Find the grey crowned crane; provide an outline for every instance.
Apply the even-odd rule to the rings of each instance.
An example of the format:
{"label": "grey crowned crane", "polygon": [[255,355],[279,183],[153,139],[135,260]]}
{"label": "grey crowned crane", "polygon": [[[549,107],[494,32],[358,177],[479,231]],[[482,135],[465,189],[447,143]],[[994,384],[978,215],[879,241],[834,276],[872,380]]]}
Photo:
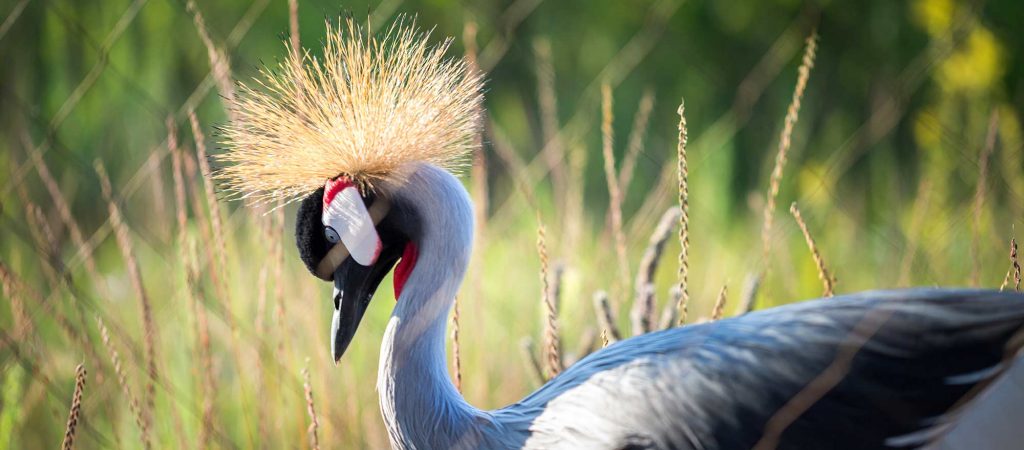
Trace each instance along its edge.
{"label": "grey crowned crane", "polygon": [[244,87],[233,106],[236,119],[222,130],[228,151],[219,157],[224,166],[218,176],[235,193],[270,200],[299,200],[296,237],[302,259],[313,274],[334,284],[331,342],[334,359],[341,359],[382,279],[394,267],[395,306],[382,340],[377,389],[392,447],[403,449],[512,448],[845,449],[891,448],[992,449],[1024,448],[1024,298],[1018,294],[940,289],[871,292],[780,307],[713,322],[652,333],[621,341],[586,357],[519,402],[497,410],[480,410],[467,403],[454,387],[446,370],[445,321],[470,261],[474,210],[464,187],[450,171],[463,163],[478,131],[483,81],[460,60],[446,59],[447,43],[434,47],[407,22],[399,22],[381,37],[370,36],[350,21],[345,25],[330,27],[322,60],[293,55],[274,70],[266,70],[256,87]]}

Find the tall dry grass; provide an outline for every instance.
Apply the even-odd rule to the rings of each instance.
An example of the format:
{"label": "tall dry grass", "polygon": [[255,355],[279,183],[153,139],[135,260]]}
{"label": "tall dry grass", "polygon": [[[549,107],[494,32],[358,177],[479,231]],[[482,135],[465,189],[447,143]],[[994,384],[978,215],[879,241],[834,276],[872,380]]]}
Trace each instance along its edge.
{"label": "tall dry grass", "polygon": [[723,285],[718,295],[712,311],[711,320],[719,320],[724,316],[724,312],[728,294],[728,290],[727,285]]}
{"label": "tall dry grass", "polygon": [[[232,79],[229,56],[214,43],[206,26],[205,20],[194,0],[188,0],[186,4],[186,9],[192,16],[194,24],[201,40],[207,51],[207,55],[210,62],[213,77],[216,83],[219,93],[229,104],[233,102],[235,98],[235,85]],[[229,108],[228,115],[233,114]]]}
{"label": "tall dry grass", "polygon": [[[106,242],[72,215],[74,197],[62,191],[61,175],[48,172],[52,156],[30,153],[48,200],[39,202],[25,185],[19,201],[3,204],[32,222],[34,260],[20,256],[0,262],[0,280],[9,303],[3,346],[26,360],[37,357],[40,373],[30,381],[24,403],[35,419],[50,412],[54,437],[63,425],[63,407],[46,397],[47,373],[66,374],[82,354],[99,350],[110,363],[95,364],[92,374],[107,373],[113,384],[95,383],[95,402],[112,400],[110,409],[86,408],[91,417],[76,424],[79,447],[102,447],[110,441],[157,448],[311,447],[340,445],[375,449],[387,445],[372,388],[377,356],[375,346],[390,308],[385,297],[375,301],[362,326],[360,341],[337,368],[326,353],[327,288],[311,279],[295,260],[288,231],[290,211],[279,204],[270,213],[217,202],[203,130],[212,127],[188,108],[181,117],[170,116],[166,124],[176,235],[168,249],[152,240],[143,209],[150,206],[109,181],[101,165],[97,169],[115,242]],[[730,299],[724,281],[738,270],[756,270],[757,233],[731,234],[730,227],[701,210],[699,184],[707,171],[701,137],[709,131],[695,128],[691,144],[681,104],[676,150],[647,144],[646,134],[672,138],[671,130],[659,129],[653,90],[646,90],[638,104],[621,163],[615,162],[611,82],[601,91],[601,163],[592,159],[590,168],[600,168],[608,191],[619,190],[607,210],[620,218],[590,217],[586,172],[596,150],[560,122],[550,43],[542,39],[535,48],[539,135],[546,145],[534,155],[514,146],[495,118],[489,118],[487,136],[494,153],[476,153],[470,181],[478,228],[471,279],[455,305],[452,324],[452,374],[470,403],[493,408],[517,399],[589,353],[628,337],[692,321],[690,317],[723,318],[727,309],[742,313],[760,285],[780,287],[759,277],[748,279],[740,300]],[[796,212],[804,235],[774,232],[766,214],[761,240],[779,248],[807,243],[827,293],[831,291],[821,251],[844,273],[843,286],[864,287],[870,278],[850,267],[867,260],[841,252],[850,229],[819,230],[814,241]],[[915,269],[918,240],[930,230],[929,214],[947,202],[922,181],[910,212],[906,250],[887,261],[899,269],[900,284],[929,280]],[[785,165],[817,44],[813,35],[808,40],[792,102],[787,112],[765,202],[789,200],[781,187],[793,171]],[[626,193],[639,184],[644,158],[671,163],[674,155],[678,164],[668,169],[679,181],[648,192],[639,211],[631,215]],[[221,91],[231,82],[226,50],[216,44],[194,2],[188,5]],[[977,226],[972,256],[981,281],[991,272],[988,230]],[[1001,195],[998,178],[982,170],[973,205],[999,219],[985,204]],[[497,215],[487,204],[507,191],[527,197],[527,210]],[[464,37],[471,62],[484,52],[489,61],[500,48],[477,49],[476,22],[467,19]],[[680,238],[679,269],[663,262],[668,239]],[[298,48],[297,1],[288,1],[291,48]],[[61,267],[64,240],[76,249],[83,267]],[[1021,284],[1014,239],[1005,283]],[[515,345],[515,337],[533,333],[519,343],[522,365],[495,352]],[[529,219],[536,210],[561,219],[537,230]],[[614,247],[593,242],[607,222],[613,230]],[[530,244],[536,244],[542,266],[509,263],[528,259]],[[188,120],[195,142],[179,139],[178,120]],[[91,327],[82,326],[79,307],[65,308],[67,299],[84,304]],[[524,155],[538,157],[552,175],[543,178]],[[538,283],[543,313],[539,324],[528,311],[535,311]],[[122,297],[136,301],[141,312],[120,308]],[[489,178],[510,171],[512,188]],[[144,163],[153,170],[166,170],[155,157]],[[125,438],[125,430],[138,430],[138,444]],[[722,286],[717,297],[703,286]],[[376,295],[388,297],[387,280]],[[688,195],[691,171],[696,195]],[[691,244],[698,263],[689,265]],[[633,294],[608,297],[618,289]],[[632,281],[627,267],[637,267]],[[792,299],[803,293],[787,290]]]}
{"label": "tall dry grass", "polygon": [[636,171],[637,163],[645,149],[645,139],[655,102],[654,89],[647,88],[644,92],[638,105],[628,139],[627,150],[622,163],[619,176],[619,183],[622,196],[626,197]]}
{"label": "tall dry grass", "polygon": [[451,325],[452,353],[452,372],[455,386],[458,391],[462,393],[462,368],[461,345],[459,332],[460,312],[460,306],[459,297],[457,296],[454,301]]}
{"label": "tall dry grass", "polygon": [[[26,130],[22,130],[22,137],[25,147],[29,152],[38,173],[62,222],[69,232],[73,244],[80,248],[86,245],[80,226],[74,218],[67,200],[41,154]],[[91,279],[95,280],[100,279],[92,252],[84,253],[84,264]]]}
{"label": "tall dry grass", "polygon": [[10,330],[11,338],[16,341],[20,341],[33,334],[34,325],[31,318],[28,314],[24,301],[21,296],[12,273],[2,261],[0,261],[0,284],[4,297],[10,302],[10,306],[13,322],[13,326]]}
{"label": "tall dry grass", "polygon": [[121,251],[132,287],[139,304],[143,327],[143,343],[148,379],[146,384],[142,412],[143,420],[147,427],[153,424],[158,381],[157,358],[156,350],[157,346],[157,333],[156,326],[153,316],[153,308],[148,294],[142,280],[141,270],[134,249],[134,245],[127,226],[123,220],[120,209],[114,197],[112,185],[105,168],[100,160],[96,160],[93,165],[99,178],[102,192],[108,208],[110,219],[118,246]]}
{"label": "tall dry grass", "polygon": [[971,245],[972,268],[971,275],[971,282],[974,287],[980,286],[981,259],[980,254],[982,235],[982,220],[983,206],[986,200],[987,186],[989,175],[989,162],[995,146],[999,120],[998,111],[994,110],[990,115],[984,146],[979,157],[979,174],[973,201],[973,229]]}
{"label": "tall dry grass", "polygon": [[634,333],[642,334],[653,330],[656,325],[655,310],[655,275],[669,239],[672,235],[673,230],[680,220],[681,209],[673,207],[665,211],[649,239],[647,247],[641,257],[638,271],[635,280],[635,295],[631,312],[631,318],[633,322]]}
{"label": "tall dry grass", "polygon": [[97,316],[96,319],[98,327],[100,331],[103,344],[106,348],[111,360],[111,365],[118,383],[127,401],[130,412],[134,418],[136,425],[139,429],[141,442],[143,448],[148,450],[151,446],[149,431],[149,427],[137,399],[133,393],[128,380],[128,376],[122,364],[121,358],[110,337],[110,332],[104,323],[101,317]]}
{"label": "tall dry grass", "polygon": [[544,339],[545,373],[548,379],[553,378],[563,370],[561,356],[561,343],[558,322],[558,311],[549,284],[549,262],[546,243],[546,232],[543,224],[539,224],[537,231],[537,249],[540,261],[541,295],[545,315],[544,328]]}
{"label": "tall dry grass", "polygon": [[206,138],[195,112],[190,110],[188,114],[196,147],[196,157],[203,180],[203,193],[205,194],[206,204],[211,221],[212,228],[214,263],[215,285],[218,290],[218,296],[226,302],[227,297],[227,287],[228,281],[225,235],[220,204],[215,193],[215,184],[206,149]]}
{"label": "tall dry grass", "polygon": [[619,278],[619,290],[620,294],[613,298],[613,303],[617,308],[620,303],[618,299],[625,290],[629,283],[629,268],[626,239],[623,229],[622,206],[622,196],[615,164],[614,150],[613,105],[612,89],[607,82],[602,85],[601,91],[602,95],[602,119],[601,124],[603,167],[609,194],[609,208],[611,212],[612,232],[614,238]]}
{"label": "tall dry grass", "polygon": [[314,450],[319,450],[320,446],[319,441],[318,432],[320,424],[318,415],[315,407],[310,377],[310,373],[308,367],[304,367],[302,371],[303,381],[304,379],[303,387],[307,410],[310,421],[307,431],[309,438],[310,447]]}
{"label": "tall dry grass", "polygon": [[765,267],[767,267],[772,241],[771,237],[777,200],[792,140],[792,134],[798,119],[804,93],[806,89],[811,70],[813,69],[816,53],[818,35],[815,29],[807,39],[801,64],[798,70],[798,77],[791,101],[785,116],[783,128],[781,132],[774,164],[770,177],[769,188],[763,214],[763,226],[761,235],[762,245],[762,256]]}
{"label": "tall dry grass", "polygon": [[685,116],[685,103],[682,99],[677,111],[679,118],[677,151],[678,199],[680,211],[679,220],[679,235],[680,251],[678,259],[678,288],[679,296],[677,306],[677,325],[683,325],[688,317],[689,289],[688,283],[689,263],[689,200],[687,152],[688,131]]}
{"label": "tall dry grass", "polygon": [[75,439],[78,424],[81,418],[81,413],[83,396],[86,378],[86,371],[83,365],[79,364],[76,369],[75,383],[73,395],[69,413],[66,425],[66,429],[61,446],[62,450],[72,450],[75,446]]}
{"label": "tall dry grass", "polygon": [[790,211],[798,225],[803,235],[816,266],[819,278],[823,285],[823,297],[832,297],[834,294],[834,288],[835,280],[828,270],[818,248],[798,207],[796,202],[793,202],[790,207]]}
{"label": "tall dry grass", "polygon": [[1018,246],[1015,239],[1011,239],[1011,246],[1010,257],[1012,265],[1012,269],[1015,291],[1020,292],[1022,276],[1021,271],[1021,266],[1018,259]]}

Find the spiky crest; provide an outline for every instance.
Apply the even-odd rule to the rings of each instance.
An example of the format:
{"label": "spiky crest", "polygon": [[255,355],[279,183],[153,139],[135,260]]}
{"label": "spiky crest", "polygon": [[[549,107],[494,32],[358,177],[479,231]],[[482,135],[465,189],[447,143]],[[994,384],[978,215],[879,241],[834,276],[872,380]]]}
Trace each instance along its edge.
{"label": "spiky crest", "polygon": [[404,177],[403,169],[417,162],[430,163],[452,171],[462,170],[475,144],[474,135],[480,131],[479,113],[482,101],[482,76],[470,70],[464,60],[444,57],[452,41],[451,37],[434,46],[427,44],[431,33],[418,31],[414,20],[400,18],[384,33],[376,37],[350,19],[339,25],[327,24],[327,37],[322,61],[307,52],[289,51],[289,57],[274,69],[264,67],[252,85],[240,84],[238,95],[231,106],[235,118],[222,129],[222,142],[228,150],[215,157],[222,167],[215,176],[230,194],[259,202],[277,200],[292,201],[322,186],[326,180],[343,174],[367,190],[381,183],[399,182]]}

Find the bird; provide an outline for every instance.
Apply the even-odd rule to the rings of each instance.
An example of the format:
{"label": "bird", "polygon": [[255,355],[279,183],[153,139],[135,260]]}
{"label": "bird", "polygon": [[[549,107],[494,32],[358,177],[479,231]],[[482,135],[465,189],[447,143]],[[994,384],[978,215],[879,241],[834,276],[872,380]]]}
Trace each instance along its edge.
{"label": "bird", "polygon": [[471,260],[474,226],[473,202],[457,176],[478,144],[484,88],[483,77],[463,59],[446,57],[451,39],[430,45],[431,32],[419,32],[415,19],[402,18],[377,35],[351,20],[328,25],[322,58],[298,51],[239,88],[231,120],[221,131],[225,151],[217,156],[217,179],[230,195],[264,202],[297,203],[295,240],[301,260],[313,276],[333,284],[330,346],[336,363],[341,360],[384,277],[394,270],[395,305],[383,333],[377,380],[380,408],[393,449],[720,449],[1023,448],[1017,428],[1024,423],[1024,296],[1017,293],[939,288],[873,291],[794,303],[706,323],[678,327],[621,340],[583,358],[520,401],[492,411],[472,407],[455,388],[446,369],[445,336],[447,317]]}

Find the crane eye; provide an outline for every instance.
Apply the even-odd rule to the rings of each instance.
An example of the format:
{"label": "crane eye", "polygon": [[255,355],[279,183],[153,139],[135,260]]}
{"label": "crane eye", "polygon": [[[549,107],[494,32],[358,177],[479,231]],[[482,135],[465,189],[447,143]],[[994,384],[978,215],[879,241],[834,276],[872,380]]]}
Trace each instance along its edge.
{"label": "crane eye", "polygon": [[340,241],[340,236],[334,228],[330,226],[325,226],[325,237],[329,243],[335,244]]}
{"label": "crane eye", "polygon": [[[325,185],[321,221],[325,238],[331,246],[343,245],[346,254],[351,256],[359,265],[368,266],[373,264],[380,252],[381,242],[375,227],[376,223],[369,213],[363,197],[355,186],[342,177],[336,180],[329,180]],[[329,279],[335,267],[331,267],[329,272],[325,271],[322,278]]]}

